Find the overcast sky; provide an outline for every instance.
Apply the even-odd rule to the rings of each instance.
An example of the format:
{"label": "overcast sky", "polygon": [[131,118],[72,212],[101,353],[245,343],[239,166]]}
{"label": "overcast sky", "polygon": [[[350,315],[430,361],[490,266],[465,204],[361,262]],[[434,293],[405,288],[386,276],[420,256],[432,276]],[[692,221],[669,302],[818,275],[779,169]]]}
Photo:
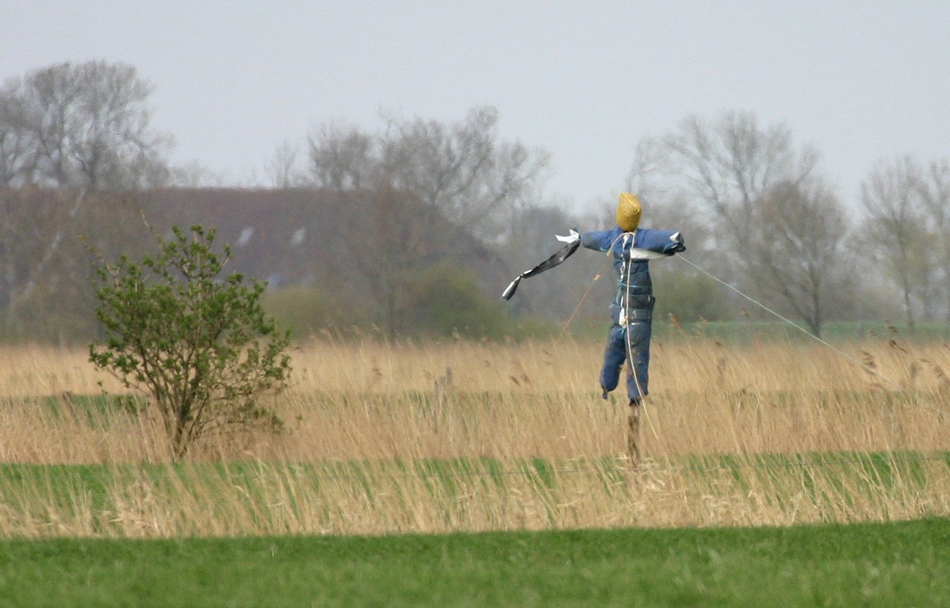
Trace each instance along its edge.
{"label": "overcast sky", "polygon": [[923,161],[950,157],[950,3],[944,0],[698,1],[559,2],[555,0],[364,2],[340,0],[203,1],[199,0],[2,0],[0,7],[0,79],[63,61],[103,60],[132,64],[155,88],[150,100],[153,128],[175,136],[174,164],[196,162],[239,183],[266,182],[265,164],[282,142],[302,143],[310,128],[330,121],[377,130],[380,109],[451,122],[461,120],[472,106],[490,104],[499,109],[501,137],[548,150],[553,158],[546,192],[582,206],[612,196],[623,187],[638,140],[669,131],[690,113],[712,119],[725,110],[752,110],[762,126],[784,122],[798,144],[810,144],[822,153],[821,168],[848,204],[856,202],[860,185],[877,160],[911,154]]}

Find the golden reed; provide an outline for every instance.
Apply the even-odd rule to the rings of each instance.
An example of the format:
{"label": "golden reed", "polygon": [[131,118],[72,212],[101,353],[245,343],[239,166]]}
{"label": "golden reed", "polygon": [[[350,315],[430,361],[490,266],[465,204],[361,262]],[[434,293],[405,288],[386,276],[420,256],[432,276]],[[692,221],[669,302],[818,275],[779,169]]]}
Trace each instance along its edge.
{"label": "golden reed", "polygon": [[272,400],[288,426],[283,434],[218,436],[197,447],[186,462],[173,466],[159,425],[145,414],[89,407],[88,395],[123,392],[116,380],[91,368],[84,352],[27,347],[0,349],[0,461],[15,465],[107,465],[106,487],[90,488],[81,468],[33,467],[29,480],[6,474],[0,482],[0,537],[65,535],[150,536],[302,533],[369,534],[499,529],[634,526],[753,525],[894,519],[950,514],[950,478],[942,451],[950,450],[950,348],[947,344],[913,345],[886,340],[841,346],[861,366],[817,344],[770,342],[730,347],[709,339],[684,337],[655,342],[650,391],[641,422],[643,465],[635,472],[625,454],[626,407],[622,389],[607,401],[600,400],[596,382],[603,346],[572,342],[400,344],[316,342],[294,349],[292,387]]}

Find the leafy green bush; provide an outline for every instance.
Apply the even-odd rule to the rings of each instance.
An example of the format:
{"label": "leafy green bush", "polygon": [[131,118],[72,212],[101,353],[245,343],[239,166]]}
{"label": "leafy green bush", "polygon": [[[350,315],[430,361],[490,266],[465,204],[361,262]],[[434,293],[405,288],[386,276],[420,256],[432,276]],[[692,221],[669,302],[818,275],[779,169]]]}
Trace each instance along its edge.
{"label": "leafy green bush", "polygon": [[264,312],[259,301],[265,286],[253,279],[248,286],[240,274],[221,275],[232,254],[226,245],[222,257],[213,251],[214,231],[205,231],[200,225],[191,227],[189,236],[176,226],[170,241],[158,237],[160,250],[157,256],[145,255],[139,264],[123,256],[115,266],[101,261],[96,265],[98,307],[95,315],[102,325],[106,340],[90,344],[90,362],[116,375],[128,388],[148,392],[160,413],[176,458],[182,458],[198,437],[239,427],[258,426],[271,429],[280,428],[280,418],[258,402],[261,394],[284,387],[290,372],[289,356],[283,353],[290,340]]}
{"label": "leafy green bush", "polygon": [[501,302],[488,297],[479,286],[477,278],[473,273],[444,263],[425,270],[409,281],[404,308],[410,330],[424,334],[439,336],[457,335],[470,338],[499,338],[512,332],[515,327],[508,317]]}
{"label": "leafy green bush", "polygon": [[325,288],[297,286],[292,286],[265,293],[262,298],[262,306],[280,325],[288,330],[294,339],[301,339],[321,331],[326,330],[336,333],[347,331],[351,328],[364,324],[366,319],[371,317],[369,311],[364,312],[351,302],[346,301]]}
{"label": "leafy green bush", "polygon": [[704,319],[708,321],[729,320],[733,318],[732,307],[722,289],[713,279],[700,275],[694,275],[672,272],[661,272],[653,272],[654,292],[657,298],[654,319],[664,321],[672,315],[681,323],[689,323]]}

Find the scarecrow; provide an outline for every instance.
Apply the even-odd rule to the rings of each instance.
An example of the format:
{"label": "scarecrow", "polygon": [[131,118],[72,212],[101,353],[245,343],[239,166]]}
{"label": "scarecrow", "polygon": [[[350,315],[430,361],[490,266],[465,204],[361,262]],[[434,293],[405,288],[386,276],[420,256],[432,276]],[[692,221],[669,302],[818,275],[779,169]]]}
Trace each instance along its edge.
{"label": "scarecrow", "polygon": [[639,461],[639,418],[642,399],[648,394],[650,347],[652,332],[652,313],[655,301],[649,269],[649,260],[666,257],[685,250],[684,239],[678,231],[639,228],[641,205],[634,193],[620,193],[616,216],[617,226],[608,230],[586,232],[581,234],[572,229],[569,235],[556,237],[566,244],[550,258],[516,278],[503,293],[504,300],[510,299],[521,279],[536,275],[561,263],[576,251],[579,245],[608,254],[612,259],[619,286],[611,305],[612,325],[609,330],[600,380],[601,395],[605,399],[618,386],[622,366],[628,362],[626,387],[630,408],[628,443],[633,457]]}

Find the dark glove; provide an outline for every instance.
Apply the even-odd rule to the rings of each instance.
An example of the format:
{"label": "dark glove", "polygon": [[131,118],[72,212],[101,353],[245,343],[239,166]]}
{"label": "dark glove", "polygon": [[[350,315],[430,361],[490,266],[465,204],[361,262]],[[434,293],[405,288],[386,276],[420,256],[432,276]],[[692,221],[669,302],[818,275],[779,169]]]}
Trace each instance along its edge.
{"label": "dark glove", "polygon": [[671,238],[676,244],[668,251],[671,253],[676,253],[681,252],[686,250],[684,238],[681,233],[677,232]]}

